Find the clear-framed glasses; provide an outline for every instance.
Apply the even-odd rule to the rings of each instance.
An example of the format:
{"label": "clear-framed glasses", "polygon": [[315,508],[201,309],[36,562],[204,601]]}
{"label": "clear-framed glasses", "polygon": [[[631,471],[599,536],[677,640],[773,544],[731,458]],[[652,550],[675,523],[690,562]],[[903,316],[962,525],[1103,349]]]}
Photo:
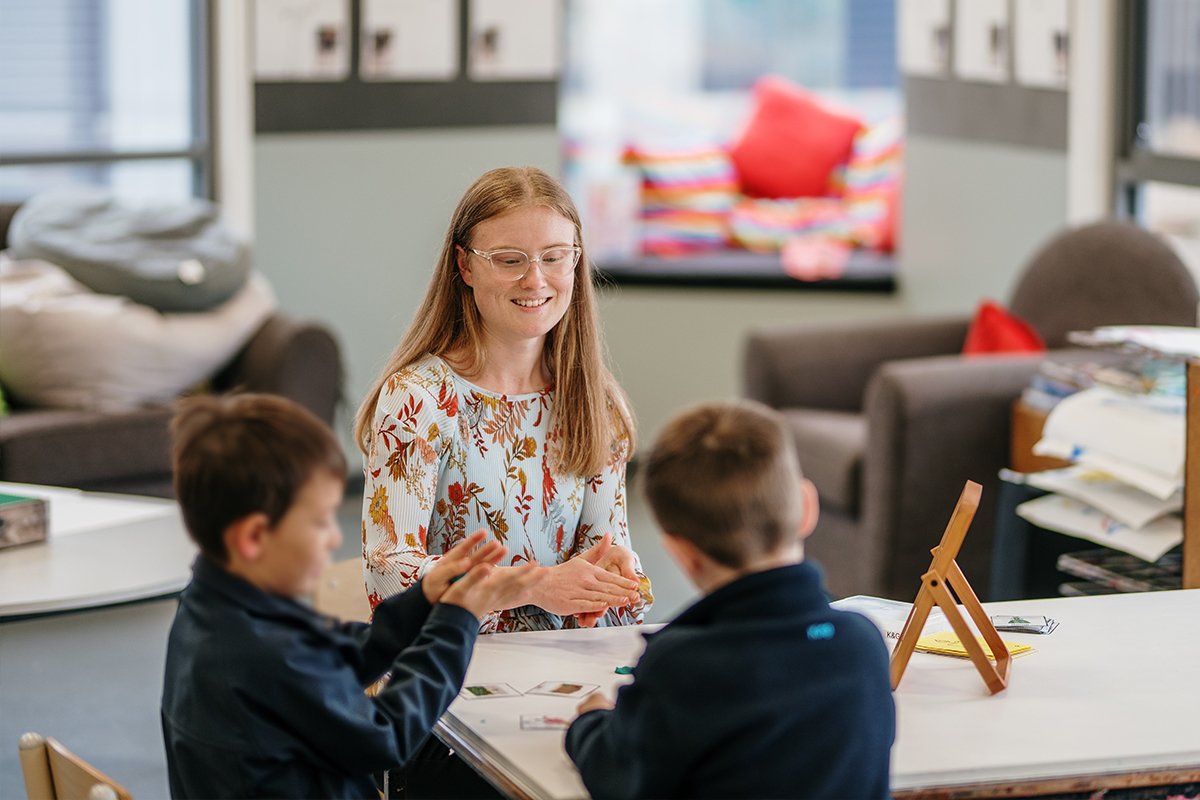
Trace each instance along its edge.
{"label": "clear-framed glasses", "polygon": [[533,259],[524,251],[513,249],[502,249],[484,252],[470,247],[464,248],[470,252],[487,260],[497,275],[506,280],[514,281],[519,280],[525,276],[534,262],[538,263],[543,274],[556,277],[564,276],[571,271],[579,261],[582,249],[578,246],[556,246],[544,250]]}

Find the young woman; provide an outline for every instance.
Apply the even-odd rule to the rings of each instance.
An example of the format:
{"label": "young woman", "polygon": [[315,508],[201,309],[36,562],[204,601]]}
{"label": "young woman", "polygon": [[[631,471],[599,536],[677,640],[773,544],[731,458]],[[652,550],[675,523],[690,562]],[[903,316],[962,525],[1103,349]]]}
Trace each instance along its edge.
{"label": "young woman", "polygon": [[484,174],[466,191],[455,211],[424,301],[396,350],[358,410],[355,432],[366,458],[363,524],[364,572],[372,604],[413,584],[456,542],[481,526],[509,548],[511,565],[533,562],[547,567],[530,605],[498,610],[482,622],[484,632],[527,630],[640,622],[652,599],[649,584],[630,545],[626,519],[625,466],[635,444],[634,425],[622,390],[604,364],[590,266],[584,250],[578,213],[562,186],[542,170],[528,167],[495,169]]}

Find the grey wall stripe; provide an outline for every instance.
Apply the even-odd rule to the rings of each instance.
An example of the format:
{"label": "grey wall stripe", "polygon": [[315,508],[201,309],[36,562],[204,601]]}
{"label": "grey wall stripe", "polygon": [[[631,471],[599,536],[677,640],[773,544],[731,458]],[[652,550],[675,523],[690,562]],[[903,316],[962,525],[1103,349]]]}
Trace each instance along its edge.
{"label": "grey wall stripe", "polygon": [[435,83],[373,83],[355,79],[334,83],[260,83],[255,86],[255,125],[257,133],[530,124],[556,124],[557,88],[555,83],[501,83],[460,80]]}
{"label": "grey wall stripe", "polygon": [[908,133],[1021,146],[1065,152],[1067,146],[1068,95],[1066,91],[1025,87],[1013,84],[993,84],[906,76],[904,82]]}

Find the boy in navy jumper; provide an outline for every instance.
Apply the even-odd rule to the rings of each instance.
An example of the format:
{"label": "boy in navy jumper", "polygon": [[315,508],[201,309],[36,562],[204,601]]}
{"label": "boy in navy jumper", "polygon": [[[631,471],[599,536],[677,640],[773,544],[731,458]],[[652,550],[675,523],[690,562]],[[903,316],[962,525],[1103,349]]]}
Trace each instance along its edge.
{"label": "boy in navy jumper", "polygon": [[593,798],[749,797],[886,798],[889,794],[889,757],[896,727],[886,648],[876,627],[862,616],[830,609],[817,568],[803,562],[802,539],[812,531],[817,515],[816,489],[802,477],[790,436],[777,414],[756,403],[702,405],[672,419],[653,446],[643,466],[646,496],[664,536],[663,545],[704,596],[659,632],[647,635],[647,648],[633,672],[634,682],[620,689],[614,705],[597,693],[584,700],[566,736],[566,747]]}
{"label": "boy in navy jumper", "polygon": [[[298,600],[311,594],[332,552],[342,543],[336,520],[347,466],[337,440],[323,423],[296,404],[280,397],[247,394],[185,400],[173,422],[175,487],[187,529],[200,548],[190,585],[184,590],[169,638],[161,713],[171,795],[176,798],[327,797],[378,797],[371,774],[401,764],[419,747],[461,687],[482,613],[520,601],[536,576],[536,568],[491,569],[505,550],[480,532],[465,539],[411,589],[378,605],[372,624],[343,623],[316,613]],[[375,697],[366,696],[364,689],[390,670],[391,680]]]}

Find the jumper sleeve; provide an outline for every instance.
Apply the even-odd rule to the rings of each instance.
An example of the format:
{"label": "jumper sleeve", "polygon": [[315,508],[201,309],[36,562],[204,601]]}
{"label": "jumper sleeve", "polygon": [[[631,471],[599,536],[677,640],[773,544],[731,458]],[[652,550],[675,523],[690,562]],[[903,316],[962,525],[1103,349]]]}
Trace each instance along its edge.
{"label": "jumper sleeve", "polygon": [[452,421],[444,410],[444,401],[425,379],[410,370],[402,370],[391,377],[382,387],[375,412],[371,440],[364,466],[364,506],[362,520],[364,575],[369,599],[373,608],[382,600],[412,586],[441,556],[429,554],[427,541],[438,484],[441,460],[452,434]]}
{"label": "jumper sleeve", "polygon": [[322,647],[287,654],[286,663],[278,666],[245,701],[252,716],[276,721],[326,760],[322,767],[350,774],[367,774],[402,763],[414,754],[461,688],[477,634],[477,619],[461,607],[439,604],[433,608],[410,646],[394,657],[390,665],[392,680],[376,697],[368,697],[339,650]]}
{"label": "jumper sleeve", "polygon": [[342,632],[356,640],[359,644],[361,655],[359,680],[365,685],[373,683],[390,667],[397,653],[412,645],[419,634],[432,608],[419,582],[400,594],[385,599],[374,610],[371,625],[360,622],[342,622]]}
{"label": "jumper sleeve", "polygon": [[667,728],[671,714],[636,682],[620,688],[616,709],[589,711],[578,717],[568,729],[564,743],[567,754],[576,765],[589,794],[596,800],[682,796],[680,789],[683,776],[679,775],[680,754],[670,752],[676,734]]}

